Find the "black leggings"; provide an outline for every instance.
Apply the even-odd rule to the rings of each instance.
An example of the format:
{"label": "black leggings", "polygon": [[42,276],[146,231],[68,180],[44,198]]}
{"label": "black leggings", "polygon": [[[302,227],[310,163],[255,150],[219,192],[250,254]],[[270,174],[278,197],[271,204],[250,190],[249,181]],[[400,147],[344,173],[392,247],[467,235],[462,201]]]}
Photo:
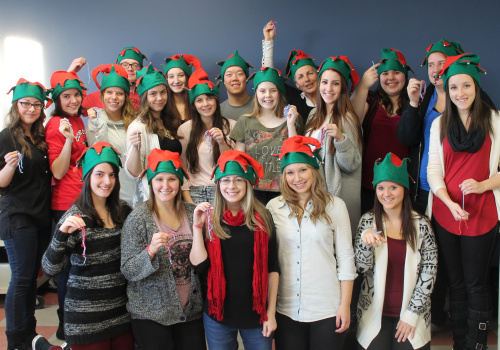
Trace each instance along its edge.
{"label": "black leggings", "polygon": [[[414,349],[408,339],[404,342],[398,342],[396,337],[395,339],[397,325],[400,319],[399,317],[382,317],[381,328],[377,336],[373,340],[369,346],[366,350],[412,350]],[[430,350],[430,342],[418,349],[419,350]],[[358,344],[358,350],[365,350],[362,346]]]}
{"label": "black leggings", "polygon": [[444,263],[448,277],[450,289],[450,301],[460,302],[468,299],[469,309],[480,311],[490,311],[493,307],[492,295],[490,290],[489,273],[489,268],[498,232],[498,224],[490,231],[482,235],[473,237],[467,236],[460,236],[447,231],[433,219],[433,222],[438,243]]}
{"label": "black leggings", "polygon": [[188,322],[174,324],[170,326],[165,326],[150,320],[146,320],[132,319],[132,328],[135,340],[140,350],[155,350],[159,349],[166,350],[206,350],[206,345],[205,336],[202,318]]}
{"label": "black leggings", "polygon": [[312,322],[301,322],[295,321],[288,317],[279,313],[276,313],[277,328],[275,332],[275,340],[276,350],[334,350],[342,348],[343,333],[335,333],[336,327],[336,318],[334,317]]}

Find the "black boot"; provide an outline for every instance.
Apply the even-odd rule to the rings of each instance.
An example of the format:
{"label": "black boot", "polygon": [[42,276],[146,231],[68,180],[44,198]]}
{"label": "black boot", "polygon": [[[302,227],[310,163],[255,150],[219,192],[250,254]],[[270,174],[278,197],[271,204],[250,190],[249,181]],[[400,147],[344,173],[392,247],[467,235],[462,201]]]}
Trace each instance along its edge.
{"label": "black boot", "polygon": [[463,350],[465,342],[468,326],[467,327],[468,311],[468,301],[449,301],[449,315],[452,327],[452,335],[454,343],[453,350]]}
{"label": "black boot", "polygon": [[64,311],[59,308],[57,311],[58,316],[59,320],[59,324],[58,328],[56,332],[56,338],[60,340],[65,340],[64,327]]}
{"label": "black boot", "polygon": [[7,342],[7,350],[26,350],[31,349],[31,345],[25,342],[24,336],[24,332],[6,332]]}
{"label": "black boot", "polygon": [[471,350],[487,350],[487,340],[488,332],[491,327],[490,323],[492,316],[492,311],[485,312],[469,309],[468,326],[468,331],[466,336],[465,345],[464,349]]}

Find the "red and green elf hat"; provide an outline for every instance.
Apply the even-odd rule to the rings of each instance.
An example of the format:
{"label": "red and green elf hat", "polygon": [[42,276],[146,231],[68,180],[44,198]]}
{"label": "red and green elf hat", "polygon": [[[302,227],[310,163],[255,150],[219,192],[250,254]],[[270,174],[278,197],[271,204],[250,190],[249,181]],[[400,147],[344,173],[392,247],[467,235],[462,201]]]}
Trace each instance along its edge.
{"label": "red and green elf hat", "polygon": [[[130,83],[128,79],[128,74],[126,70],[121,66],[117,64],[105,64],[97,67],[92,71],[92,77],[95,82],[97,87],[102,91],[109,87],[118,87],[123,89],[127,94],[130,89]],[[97,80],[97,76],[99,73],[103,73],[102,81],[102,85],[99,84]]]}
{"label": "red and green elf hat", "polygon": [[46,108],[53,102],[47,97],[47,91],[43,85],[37,82],[32,83],[28,81],[23,78],[20,78],[15,86],[14,86],[6,93],[8,94],[13,90],[13,97],[12,102],[20,99],[26,97],[32,97],[37,99],[45,105],[45,101],[48,101]]}
{"label": "red and green elf hat", "polygon": [[253,185],[257,185],[264,175],[264,170],[261,164],[249,155],[243,152],[236,150],[229,150],[222,153],[219,158],[217,164],[214,169],[211,178],[215,177],[214,182],[216,182],[221,178],[226,176],[235,175],[243,177]]}
{"label": "red and green elf hat", "polygon": [[84,83],[80,80],[75,72],[57,71],[52,73],[50,81],[51,85],[51,89],[46,91],[51,93],[52,100],[54,100],[64,91],[73,88],[77,89],[85,98],[87,88],[85,88]]}
{"label": "red and green elf hat", "polygon": [[334,57],[330,57],[325,60],[318,69],[319,73],[319,77],[326,70],[330,69],[338,71],[343,76],[347,84],[350,79],[352,83],[351,90],[351,94],[354,90],[355,86],[359,83],[360,79],[358,74],[353,67],[349,60],[346,56],[338,56]]}
{"label": "red and green elf hat", "polygon": [[138,48],[131,46],[127,47],[125,47],[118,55],[117,59],[115,63],[118,64],[124,59],[131,59],[135,60],[139,63],[141,68],[143,67],[143,61],[144,59],[148,60],[148,59]]}
{"label": "red and green elf hat", "polygon": [[122,166],[120,158],[121,154],[113,147],[108,143],[104,141],[100,141],[90,147],[86,148],[76,163],[76,168],[82,168],[82,182],[85,177],[89,171],[90,171],[97,165],[101,163],[110,163],[115,165],[118,167]]}
{"label": "red and green elf hat", "polygon": [[139,96],[142,96],[143,93],[150,89],[154,87],[162,84],[166,86],[167,84],[165,77],[162,72],[154,68],[151,63],[146,67],[136,72],[137,79],[136,84],[138,91]]}
{"label": "red and green elf hat", "polygon": [[406,63],[404,55],[399,51],[395,49],[389,48],[385,48],[381,50],[382,54],[379,66],[377,70],[379,75],[384,72],[390,70],[394,70],[402,72],[407,76],[409,69],[414,75],[415,73]]}
{"label": "red and green elf hat", "polygon": [[316,71],[318,68],[314,61],[314,57],[309,56],[300,50],[292,50],[287,61],[285,72],[288,78],[294,79],[296,71],[300,68],[307,65],[312,66]]}
{"label": "red and green elf hat", "polygon": [[188,89],[189,93],[190,102],[192,105],[197,96],[204,94],[208,94],[212,95],[219,96],[219,87],[220,81],[217,82],[217,84],[213,84],[209,79],[207,73],[200,67],[192,74],[188,81]]}
{"label": "red and green elf hat", "polygon": [[446,87],[447,81],[451,76],[458,74],[467,74],[471,76],[477,83],[481,87],[480,77],[480,73],[486,74],[486,72],[480,65],[480,58],[477,54],[469,53],[465,53],[457,56],[451,56],[447,57],[446,61],[443,67],[440,72],[436,75],[436,79],[441,78],[443,79],[443,86]]}
{"label": "red and green elf hat", "polygon": [[185,171],[183,167],[179,153],[166,150],[162,150],[154,148],[148,156],[147,158],[148,160],[147,168],[141,173],[139,177],[142,178],[145,174],[147,175],[148,185],[151,181],[158,173],[165,172],[173,174],[177,176],[182,186],[183,183],[183,178],[189,179],[189,177]]}
{"label": "red and green elf hat", "polygon": [[268,81],[274,83],[278,88],[284,95],[286,94],[285,85],[285,79],[287,78],[282,77],[282,73],[278,70],[274,68],[268,67],[263,67],[248,77],[247,82],[253,79],[254,81],[254,89],[255,91],[260,83]]}
{"label": "red and green elf hat", "polygon": [[220,61],[216,63],[221,66],[221,74],[215,79],[219,80],[223,80],[223,77],[225,73],[226,69],[232,66],[237,66],[242,68],[247,78],[249,77],[249,68],[255,69],[251,64],[247,62],[238,54],[238,50],[234,50],[236,51],[231,55],[224,61]]}
{"label": "red and green elf hat", "polygon": [[407,168],[407,164],[408,158],[405,158],[402,160],[393,153],[389,152],[381,163],[379,158],[375,161],[374,168],[374,176],[373,185],[376,189],[376,185],[384,181],[390,181],[399,184],[408,189],[409,189],[409,176]]}
{"label": "red and green elf hat", "polygon": [[[286,139],[283,143],[280,154],[273,154],[273,156],[278,156],[281,162],[281,173],[283,173],[285,167],[291,164],[300,163],[308,164],[319,169],[322,159],[320,155],[321,145],[316,138],[297,135]],[[311,148],[312,145],[314,149]]]}
{"label": "red and green elf hat", "polygon": [[197,69],[201,68],[201,63],[197,57],[190,55],[184,55],[175,55],[171,57],[165,57],[165,64],[161,66],[163,66],[163,71],[165,76],[167,76],[169,70],[173,68],[178,68],[182,69],[187,76],[191,76],[193,67]]}
{"label": "red and green elf hat", "polygon": [[439,52],[443,53],[447,56],[454,56],[459,55],[464,53],[464,50],[461,44],[458,42],[453,41],[449,42],[444,38],[439,41],[429,46],[426,51],[427,51],[426,57],[423,59],[422,66],[427,65],[427,60],[430,54],[435,52]]}

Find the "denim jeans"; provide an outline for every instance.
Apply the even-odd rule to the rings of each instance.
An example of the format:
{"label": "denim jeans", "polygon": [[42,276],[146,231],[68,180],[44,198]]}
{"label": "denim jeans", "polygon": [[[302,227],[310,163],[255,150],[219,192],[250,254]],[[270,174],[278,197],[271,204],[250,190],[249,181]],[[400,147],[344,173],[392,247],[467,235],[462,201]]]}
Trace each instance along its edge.
{"label": "denim jeans", "polygon": [[190,187],[190,194],[193,201],[196,205],[197,205],[204,202],[208,202],[212,204],[214,203],[214,199],[216,188],[216,186],[198,186],[194,187]]}
{"label": "denim jeans", "polygon": [[36,321],[35,316],[35,311],[37,288],[37,280],[41,264],[42,257],[50,241],[50,227],[40,227],[33,226],[17,229],[12,229],[12,238],[8,239],[4,241],[11,271],[11,280],[8,289],[5,302],[6,328],[6,333],[26,332],[26,336],[35,336]]}
{"label": "denim jeans", "polygon": [[269,337],[264,337],[262,334],[262,327],[247,329],[239,329],[226,326],[215,321],[205,313],[203,313],[205,333],[209,349],[210,350],[234,350],[238,349],[237,336],[239,330],[241,337],[243,340],[245,350],[271,350],[272,348],[273,334]]}

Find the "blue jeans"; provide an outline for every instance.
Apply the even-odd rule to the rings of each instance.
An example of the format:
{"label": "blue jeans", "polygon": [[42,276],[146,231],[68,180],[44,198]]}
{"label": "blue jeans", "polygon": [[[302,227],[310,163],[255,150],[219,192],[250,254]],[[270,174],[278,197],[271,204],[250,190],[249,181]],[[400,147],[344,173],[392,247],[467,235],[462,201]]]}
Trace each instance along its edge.
{"label": "blue jeans", "polygon": [[198,186],[194,187],[190,187],[190,194],[193,201],[196,205],[197,205],[204,202],[208,202],[212,204],[214,203],[214,198],[215,194],[216,186]]}
{"label": "blue jeans", "polygon": [[237,329],[220,324],[211,318],[205,313],[203,313],[205,334],[209,350],[238,350],[237,335],[239,330],[241,337],[243,340],[245,350],[271,350],[272,348],[273,334],[269,337],[264,337],[262,334],[262,327],[247,329]]}
{"label": "blue jeans", "polygon": [[51,230],[50,226],[41,228],[32,226],[18,229],[12,229],[12,238],[8,239],[4,241],[11,271],[11,280],[8,289],[5,302],[6,328],[7,333],[25,332],[27,338],[36,336],[36,326],[35,311],[37,288],[37,280],[41,264],[42,257],[50,241],[50,236]]}

